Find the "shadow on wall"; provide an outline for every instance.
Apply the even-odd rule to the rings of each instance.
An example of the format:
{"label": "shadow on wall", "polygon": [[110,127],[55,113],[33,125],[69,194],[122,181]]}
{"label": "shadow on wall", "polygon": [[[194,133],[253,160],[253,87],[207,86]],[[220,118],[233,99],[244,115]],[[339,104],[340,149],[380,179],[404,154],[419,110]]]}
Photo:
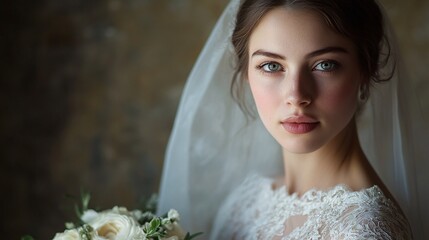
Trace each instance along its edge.
{"label": "shadow on wall", "polygon": [[[58,195],[61,191],[61,186],[53,182],[50,166],[52,159],[52,150],[61,138],[61,134],[67,126],[70,115],[70,99],[76,74],[73,70],[80,60],[75,51],[79,43],[74,25],[67,16],[60,16],[54,21],[50,21],[41,17],[42,13],[41,4],[15,2],[5,7],[1,7],[2,24],[1,43],[1,73],[0,92],[1,118],[0,122],[1,168],[0,181],[2,192],[2,231],[7,239],[18,239],[24,230],[33,231],[40,236],[48,237],[42,234],[42,229],[51,226],[59,226],[55,220],[64,218],[58,207],[59,199]],[[37,228],[33,226],[37,223],[47,223]]]}
{"label": "shadow on wall", "polygon": [[1,72],[0,89],[0,145],[0,181],[2,192],[2,219],[1,230],[3,239],[16,239],[25,234],[31,234],[38,239],[51,239],[55,232],[64,231],[64,222],[74,220],[73,201],[65,198],[66,193],[78,196],[81,187],[92,192],[92,207],[108,208],[118,204],[131,208],[136,207],[141,197],[157,192],[165,149],[184,82],[205,40],[227,1],[131,0],[88,1],[65,0],[61,1],[45,0],[34,2],[19,0],[1,4],[0,63]]}

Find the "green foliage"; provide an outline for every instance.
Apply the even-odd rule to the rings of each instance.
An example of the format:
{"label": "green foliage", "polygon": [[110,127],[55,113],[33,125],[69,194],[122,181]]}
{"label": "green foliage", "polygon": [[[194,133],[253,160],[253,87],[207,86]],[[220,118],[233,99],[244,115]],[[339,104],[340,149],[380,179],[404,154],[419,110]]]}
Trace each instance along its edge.
{"label": "green foliage", "polygon": [[[141,202],[140,206],[141,214],[139,217],[138,222],[146,235],[146,239],[160,240],[164,237],[166,237],[171,225],[178,220],[174,218],[169,218],[167,213],[159,217],[155,215],[157,207],[158,196],[154,194],[149,198]],[[95,230],[89,225],[83,222],[81,218],[85,212],[89,209],[89,204],[91,197],[89,192],[81,190],[80,202],[76,197],[68,196],[75,199],[74,210],[78,219],[78,223],[68,222],[65,223],[66,229],[75,229],[78,231],[80,239],[85,240],[91,240]],[[202,234],[201,232],[193,234],[192,235],[188,232],[183,240],[191,240]],[[34,238],[28,235],[21,237],[21,240],[34,240]]]}
{"label": "green foliage", "polygon": [[204,233],[200,232],[190,235],[189,231],[185,236],[184,240],[191,240],[197,237],[198,236],[202,235]]}
{"label": "green foliage", "polygon": [[21,240],[34,240],[34,238],[33,237],[29,235],[24,235],[26,236],[21,237]]}
{"label": "green foliage", "polygon": [[157,217],[155,217],[149,222],[143,225],[143,230],[146,234],[146,237],[150,239],[151,238],[155,239],[159,239],[165,236],[166,235],[166,231],[163,227],[161,218]]}
{"label": "green foliage", "polygon": [[92,234],[94,230],[90,225],[86,225],[86,224],[84,225],[78,229],[79,234],[80,238],[80,239],[85,240],[91,240],[92,238]]}
{"label": "green foliage", "polygon": [[81,217],[84,213],[87,209],[88,211],[89,202],[91,198],[90,193],[86,191],[82,190],[81,191],[81,197],[80,202],[81,206],[80,206],[77,204],[75,204],[75,212],[78,218],[81,219]]}

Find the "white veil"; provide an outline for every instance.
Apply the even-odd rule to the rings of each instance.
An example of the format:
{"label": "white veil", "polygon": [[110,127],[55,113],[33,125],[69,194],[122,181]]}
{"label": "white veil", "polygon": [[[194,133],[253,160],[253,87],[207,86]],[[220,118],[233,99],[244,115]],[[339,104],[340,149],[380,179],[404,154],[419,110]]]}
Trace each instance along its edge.
{"label": "white veil", "polygon": [[[240,4],[240,0],[232,0],[220,18],[193,68],[184,90],[166,153],[158,206],[158,213],[165,213],[171,208],[177,209],[181,215],[181,225],[189,232],[204,232],[204,236],[209,236],[211,226],[218,209],[224,198],[250,171],[257,171],[260,175],[274,176],[282,173],[283,169],[280,147],[266,131],[259,119],[247,118],[230,95],[231,81],[233,77],[235,56],[230,41],[235,22],[235,16]],[[429,136],[427,126],[423,125],[423,113],[413,87],[413,81],[403,77],[398,70],[393,79],[386,83],[376,85],[371,90],[370,97],[357,121],[361,144],[372,164],[397,199],[410,221],[416,239],[429,238],[429,232],[423,233],[429,229],[429,205],[423,205],[428,198],[429,189],[424,185],[429,178],[425,173],[424,158],[429,151],[429,144],[425,141]],[[393,43],[394,37],[390,36],[389,42]]]}

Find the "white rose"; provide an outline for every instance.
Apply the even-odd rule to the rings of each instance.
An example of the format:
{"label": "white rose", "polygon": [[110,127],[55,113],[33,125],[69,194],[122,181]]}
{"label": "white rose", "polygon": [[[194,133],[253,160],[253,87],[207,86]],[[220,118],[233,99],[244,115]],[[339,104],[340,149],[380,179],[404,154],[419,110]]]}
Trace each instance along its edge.
{"label": "white rose", "polygon": [[125,215],[129,215],[130,214],[126,207],[120,207],[116,206],[114,207],[109,211],[111,212]]}
{"label": "white rose", "polygon": [[86,210],[81,217],[81,220],[86,223],[90,222],[91,221],[96,218],[97,218],[98,214],[97,212],[91,209],[87,210]]}
{"label": "white rose", "polygon": [[62,233],[58,233],[54,236],[53,240],[78,240],[80,239],[78,231],[76,229],[72,229],[70,230],[66,230]]}
{"label": "white rose", "polygon": [[127,215],[116,213],[121,211],[116,211],[117,209],[114,211],[109,211],[98,213],[96,217],[92,219],[87,223],[92,227],[93,227],[98,237],[99,236],[108,239],[126,240],[130,239],[145,239],[145,234],[139,226],[137,222],[134,218]]}
{"label": "white rose", "polygon": [[169,210],[168,214],[168,218],[171,220],[176,221],[180,221],[180,217],[178,212],[174,209],[170,209],[172,210]]}

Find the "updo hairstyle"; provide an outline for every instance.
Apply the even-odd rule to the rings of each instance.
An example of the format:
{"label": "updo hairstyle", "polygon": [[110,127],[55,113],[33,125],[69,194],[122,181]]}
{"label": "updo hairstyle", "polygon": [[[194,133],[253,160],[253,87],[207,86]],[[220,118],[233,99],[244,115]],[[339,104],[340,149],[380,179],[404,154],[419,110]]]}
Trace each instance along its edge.
{"label": "updo hairstyle", "polygon": [[231,91],[233,96],[238,102],[241,108],[247,109],[244,103],[243,85],[247,76],[249,56],[249,40],[253,31],[265,14],[274,8],[283,7],[287,8],[311,10],[321,15],[328,25],[335,31],[351,40],[354,44],[357,50],[359,63],[363,78],[360,89],[360,96],[361,100],[366,100],[369,96],[369,87],[372,82],[380,82],[389,80],[392,76],[394,71],[394,63],[388,71],[382,70],[390,60],[391,56],[390,45],[385,34],[383,15],[377,3],[373,0],[246,0],[241,3],[240,9],[237,13],[235,27],[231,39],[237,59],[236,71],[232,80]]}

